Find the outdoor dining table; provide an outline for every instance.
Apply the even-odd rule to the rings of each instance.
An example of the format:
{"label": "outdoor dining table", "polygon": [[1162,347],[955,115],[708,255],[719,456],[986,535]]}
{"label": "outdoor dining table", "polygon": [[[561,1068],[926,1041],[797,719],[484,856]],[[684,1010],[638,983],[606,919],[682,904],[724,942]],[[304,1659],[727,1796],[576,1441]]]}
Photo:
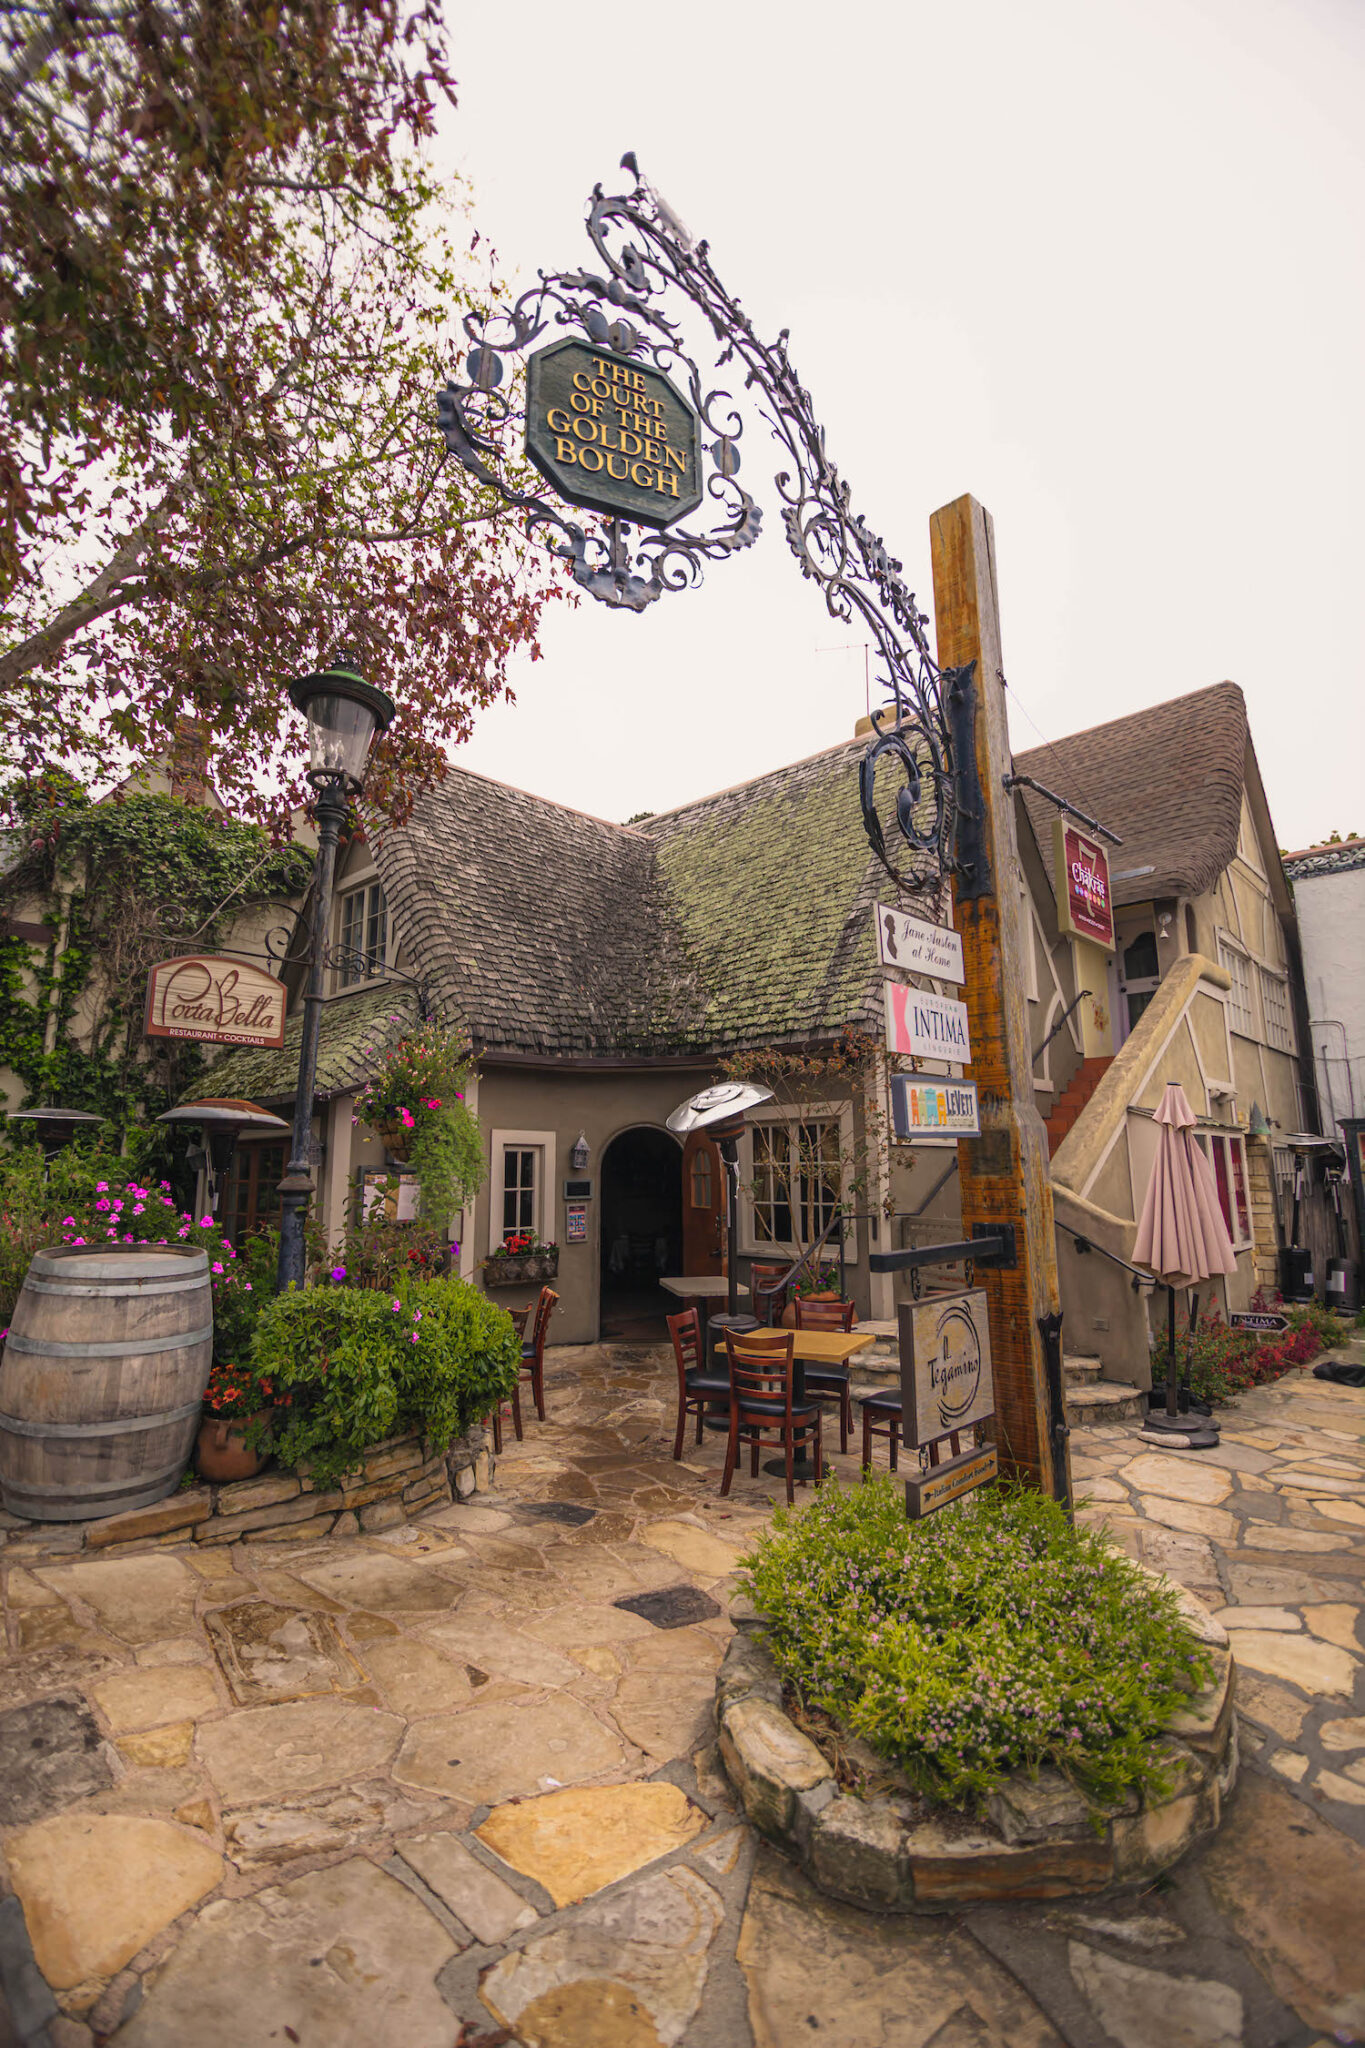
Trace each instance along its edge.
{"label": "outdoor dining table", "polygon": [[[729,1281],[726,1275],[706,1274],[708,1275],[659,1277],[659,1286],[680,1298],[685,1306],[696,1305],[701,1326],[701,1342],[704,1354],[707,1339],[711,1303],[717,1300],[728,1300]],[[736,1295],[748,1297],[748,1287],[742,1283],[737,1283]]]}
{"label": "outdoor dining table", "polygon": [[[803,1405],[806,1399],[805,1371],[806,1365],[841,1366],[875,1342],[876,1332],[855,1330],[847,1333],[834,1331],[797,1329],[790,1332],[793,1339],[792,1399],[794,1408]],[[794,1477],[808,1480],[814,1473],[813,1461],[802,1458],[794,1466]],[[764,1470],[779,1475],[785,1472],[784,1460],[777,1458],[765,1463]],[[722,1421],[720,1414],[706,1417],[708,1426],[728,1428],[728,1409]],[[716,1349],[729,1372],[722,1331],[716,1339]]]}

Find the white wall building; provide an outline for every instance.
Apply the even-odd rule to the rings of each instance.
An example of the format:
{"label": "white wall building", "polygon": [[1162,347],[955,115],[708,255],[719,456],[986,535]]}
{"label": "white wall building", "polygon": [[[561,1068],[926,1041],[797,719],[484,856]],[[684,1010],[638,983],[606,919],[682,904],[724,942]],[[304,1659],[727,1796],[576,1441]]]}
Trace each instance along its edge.
{"label": "white wall building", "polygon": [[1286,855],[1283,866],[1293,886],[1301,944],[1312,1056],[1323,1132],[1335,1137],[1340,1119],[1365,1116],[1365,836]]}

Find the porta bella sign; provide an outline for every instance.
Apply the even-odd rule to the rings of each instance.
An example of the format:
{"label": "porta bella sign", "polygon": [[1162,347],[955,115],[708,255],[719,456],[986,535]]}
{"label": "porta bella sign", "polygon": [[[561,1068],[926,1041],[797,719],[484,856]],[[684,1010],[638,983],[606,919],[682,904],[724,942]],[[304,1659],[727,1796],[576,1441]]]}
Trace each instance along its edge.
{"label": "porta bella sign", "polygon": [[1074,824],[1059,816],[1054,822],[1054,851],[1059,929],[1088,940],[1107,951],[1115,950],[1113,911],[1107,856],[1098,842],[1085,836]]}
{"label": "porta bella sign", "polygon": [[281,983],[261,968],[230,956],[185,956],[156,964],[149,973],[145,1026],[146,1036],[196,1040],[203,1042],[278,1048],[284,1044],[285,992]]}

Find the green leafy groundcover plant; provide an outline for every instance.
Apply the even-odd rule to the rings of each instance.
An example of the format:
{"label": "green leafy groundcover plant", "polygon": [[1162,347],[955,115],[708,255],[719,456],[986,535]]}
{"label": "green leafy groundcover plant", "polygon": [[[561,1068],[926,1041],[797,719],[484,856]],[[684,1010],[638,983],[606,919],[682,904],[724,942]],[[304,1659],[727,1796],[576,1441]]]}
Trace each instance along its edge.
{"label": "green leafy groundcover plant", "polygon": [[745,1581],[767,1621],[771,1654],[804,1703],[830,1714],[900,1768],[925,1798],[976,1812],[1009,1772],[1051,1764],[1100,1802],[1120,1798],[1129,1788],[1164,1783],[1157,1731],[1187,1693],[1210,1682],[1211,1668],[1170,1592],[1138,1571],[1097,1533],[1073,1528],[1060,1505],[1036,1492],[1003,1485],[987,1488],[917,1524],[906,1522],[902,1487],[889,1477],[845,1489],[828,1482],[807,1508],[780,1511],[746,1559]]}
{"label": "green leafy groundcover plant", "polygon": [[[1239,1392],[1279,1379],[1295,1367],[1310,1363],[1323,1351],[1345,1343],[1348,1329],[1329,1311],[1314,1303],[1281,1307],[1290,1327],[1285,1333],[1268,1337],[1229,1328],[1218,1315],[1200,1315],[1191,1344],[1187,1331],[1177,1331],[1177,1347],[1180,1375],[1187,1378],[1194,1398],[1219,1404]],[[1168,1349],[1164,1336],[1153,1350],[1153,1382],[1158,1388],[1166,1382]]]}
{"label": "green leafy groundcover plant", "polygon": [[441,1450],[511,1394],[520,1366],[520,1343],[509,1315],[461,1280],[453,1277],[401,1283],[392,1294],[362,1288],[316,1286],[279,1295],[264,1308],[257,1325],[251,1361],[256,1373],[292,1401],[274,1414],[271,1446],[283,1466],[311,1465],[316,1483],[324,1486],[361,1466],[366,1448],[397,1433],[420,1432],[432,1448]]}

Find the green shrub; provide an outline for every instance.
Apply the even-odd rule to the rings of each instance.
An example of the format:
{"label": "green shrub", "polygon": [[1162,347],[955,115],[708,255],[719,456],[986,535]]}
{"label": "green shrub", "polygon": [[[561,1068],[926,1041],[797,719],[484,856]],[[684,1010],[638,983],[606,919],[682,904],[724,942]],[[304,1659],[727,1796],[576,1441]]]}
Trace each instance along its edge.
{"label": "green shrub", "polygon": [[983,1489],[918,1524],[906,1521],[902,1486],[890,1476],[846,1489],[826,1483],[810,1507],[780,1512],[746,1559],[745,1581],[768,1623],[771,1652],[805,1705],[829,1713],[902,1770],[921,1793],[935,1801],[978,1810],[1008,1772],[1054,1765],[1097,1800],[1119,1799],[1128,1788],[1163,1782],[1155,1734],[1186,1693],[1209,1683],[1211,1668],[1170,1591],[1141,1573],[1097,1533],[1073,1528],[1061,1506],[1037,1492],[1002,1485]]}
{"label": "green shrub", "polygon": [[[1333,1348],[1346,1342],[1346,1328],[1331,1312],[1315,1303],[1283,1307],[1290,1328],[1284,1333],[1266,1335],[1229,1328],[1217,1314],[1199,1316],[1192,1338],[1185,1330],[1177,1331],[1178,1377],[1187,1379],[1194,1399],[1221,1404],[1239,1392],[1279,1379],[1292,1368],[1310,1363],[1325,1348]],[[1168,1348],[1164,1334],[1152,1350],[1153,1386],[1160,1390],[1167,1380]]]}
{"label": "green shrub", "polygon": [[273,1423],[273,1447],[281,1463],[292,1468],[309,1461],[318,1484],[325,1485],[360,1466],[367,1447],[397,1433],[420,1432],[433,1449],[443,1449],[512,1392],[520,1366],[520,1343],[509,1315],[457,1277],[402,1283],[392,1295],[368,1289],[320,1285],[276,1296],[261,1312],[251,1360],[257,1373],[291,1401]]}

